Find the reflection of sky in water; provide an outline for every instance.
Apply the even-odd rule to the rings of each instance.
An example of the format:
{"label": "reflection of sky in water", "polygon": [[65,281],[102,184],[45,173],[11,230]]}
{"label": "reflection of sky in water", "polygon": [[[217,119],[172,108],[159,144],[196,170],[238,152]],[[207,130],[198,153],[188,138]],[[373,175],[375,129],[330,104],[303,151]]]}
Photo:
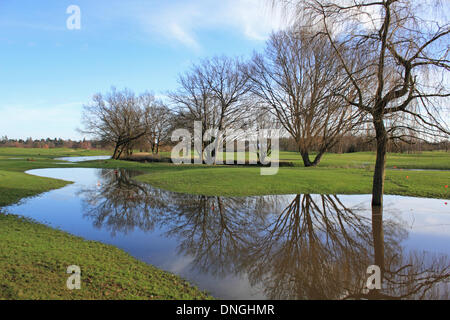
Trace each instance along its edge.
{"label": "reflection of sky in water", "polygon": [[87,161],[102,160],[106,160],[111,159],[111,156],[87,156],[83,157],[67,157],[55,158],[55,160],[65,161],[72,162],[82,162]]}
{"label": "reflection of sky in water", "polygon": [[[401,220],[403,226],[409,233],[408,237],[402,245],[409,247],[422,250],[437,251],[448,254],[450,254],[450,206],[444,204],[450,200],[422,198],[406,197],[401,196],[385,195],[384,200],[384,219]],[[370,202],[371,196],[367,195],[343,195],[338,197],[350,208],[355,206],[361,209],[360,214],[370,217]]]}
{"label": "reflection of sky in water", "polygon": [[[83,216],[86,203],[86,194],[79,192],[86,189],[102,190],[104,181],[100,169],[70,169],[42,169],[29,171],[31,174],[76,182],[63,188],[45,193],[37,197],[22,200],[20,204],[8,207],[8,212],[29,217],[87,239],[100,241],[117,246],[139,259],[180,275],[191,282],[221,298],[260,299],[266,297],[258,285],[251,287],[246,273],[213,275],[207,272],[201,272],[193,266],[193,257],[188,254],[180,254],[179,239],[175,236],[166,236],[170,228],[168,224],[157,224],[154,230],[147,232],[140,230],[138,226],[124,233],[119,230],[113,236],[108,228],[95,228],[92,220]],[[429,199],[393,196],[385,196],[384,219],[400,222],[408,233],[407,238],[400,244],[408,250],[414,249],[450,255],[450,207],[444,204],[447,200]],[[342,195],[337,198],[348,208],[367,218],[371,218],[370,195]],[[266,196],[262,199],[270,198],[275,215],[268,215],[268,220],[275,219],[295,197],[295,195],[286,195],[282,196]],[[322,197],[314,194],[311,199],[319,203]],[[108,174],[115,174],[111,169]]]}

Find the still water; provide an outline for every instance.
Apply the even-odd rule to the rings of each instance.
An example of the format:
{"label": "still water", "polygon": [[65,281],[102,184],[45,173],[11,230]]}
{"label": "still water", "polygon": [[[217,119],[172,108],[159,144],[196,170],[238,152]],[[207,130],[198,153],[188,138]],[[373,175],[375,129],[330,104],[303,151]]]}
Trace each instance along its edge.
{"label": "still water", "polygon": [[[30,170],[29,174],[66,180],[76,182],[63,188],[48,192],[6,208],[7,212],[25,216],[90,240],[96,240],[119,247],[139,259],[163,269],[177,274],[218,298],[231,299],[329,299],[362,298],[449,299],[450,281],[450,206],[444,200],[390,196],[385,197],[384,212],[371,211],[369,195],[296,195],[241,197],[215,197],[174,193],[154,188],[132,179],[140,173],[121,170],[67,168]],[[365,288],[368,265],[384,266],[382,290],[368,292]]]}
{"label": "still water", "polygon": [[82,162],[87,161],[102,160],[106,160],[111,159],[111,156],[85,156],[83,157],[67,157],[55,158],[55,160],[71,162]]}

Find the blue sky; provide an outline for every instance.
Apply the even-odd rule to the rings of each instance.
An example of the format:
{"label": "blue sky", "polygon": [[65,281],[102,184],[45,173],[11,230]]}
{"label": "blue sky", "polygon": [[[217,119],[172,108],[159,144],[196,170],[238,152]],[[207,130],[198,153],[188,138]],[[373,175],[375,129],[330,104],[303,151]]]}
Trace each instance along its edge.
{"label": "blue sky", "polygon": [[[202,58],[222,54],[228,55],[249,56],[255,50],[261,50],[271,31],[283,26],[283,15],[273,13],[266,0],[173,0],[169,1],[153,0],[109,0],[52,0],[0,0],[0,136],[7,135],[12,138],[36,138],[57,137],[77,139],[82,137],[74,130],[80,126],[82,104],[88,103],[94,93],[107,91],[113,85],[119,88],[127,87],[139,93],[149,89],[159,96],[176,87],[177,75]],[[81,30],[68,30],[65,24],[70,15],[65,11],[72,4],[81,8]]]}

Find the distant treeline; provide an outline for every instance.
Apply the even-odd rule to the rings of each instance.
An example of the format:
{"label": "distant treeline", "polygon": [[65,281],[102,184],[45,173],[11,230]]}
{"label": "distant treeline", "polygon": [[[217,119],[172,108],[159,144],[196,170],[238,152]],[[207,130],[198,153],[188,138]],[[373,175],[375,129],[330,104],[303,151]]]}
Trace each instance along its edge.
{"label": "distant treeline", "polygon": [[[435,151],[437,150],[450,151],[450,140],[445,140],[438,142],[430,142],[419,139],[406,142],[398,140],[390,140],[388,144],[387,152],[402,153],[418,153],[424,151]],[[341,139],[338,143],[329,150],[329,152],[334,153],[371,152],[376,152],[376,142],[374,138],[367,136],[359,136],[347,135]],[[280,151],[287,151],[298,152],[295,140],[291,138],[280,138]]]}
{"label": "distant treeline", "polygon": [[59,148],[84,149],[108,149],[112,147],[109,144],[104,142],[92,140],[87,140],[85,139],[77,141],[69,139],[67,140],[59,138],[35,139],[30,137],[25,140],[21,139],[11,139],[5,136],[0,139],[0,147],[6,147],[29,148],[40,148],[44,149]]}
{"label": "distant treeline", "polygon": [[[59,138],[35,139],[29,138],[25,140],[21,139],[10,139],[5,136],[0,139],[0,147],[35,148],[41,148],[45,149],[58,148],[84,149],[88,150],[93,149],[112,149],[113,147],[110,143],[94,140],[88,140],[84,139],[79,141],[70,140],[66,140]],[[403,153],[416,153],[424,151],[435,151],[437,150],[450,151],[450,140],[433,143],[417,139],[414,143],[391,140],[388,147],[388,152]],[[347,135],[328,152],[335,153],[372,152],[376,151],[376,146],[373,138],[366,136],[359,136]],[[285,151],[298,152],[295,140],[291,138],[280,138],[280,151]],[[143,143],[136,146],[140,152],[151,152],[151,146]],[[161,151],[170,151],[173,146],[169,140],[161,146]]]}

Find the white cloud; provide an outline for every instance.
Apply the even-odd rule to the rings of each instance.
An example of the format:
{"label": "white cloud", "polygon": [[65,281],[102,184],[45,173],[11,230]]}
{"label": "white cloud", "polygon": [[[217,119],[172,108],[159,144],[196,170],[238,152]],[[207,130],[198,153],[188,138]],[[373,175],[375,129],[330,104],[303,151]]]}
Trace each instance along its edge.
{"label": "white cloud", "polygon": [[256,40],[266,40],[268,35],[274,30],[280,29],[286,26],[286,17],[279,8],[273,8],[270,1],[252,0],[234,0],[228,1],[229,5],[228,10],[225,11],[226,13],[225,21],[229,21],[230,25],[239,30],[240,29],[248,38]]}
{"label": "white cloud", "polygon": [[154,2],[135,1],[127,2],[125,6],[119,3],[109,10],[109,14],[118,19],[124,18],[137,23],[146,32],[152,35],[179,42],[187,47],[197,50],[202,47],[197,34],[204,30],[224,29],[240,33],[249,39],[262,41],[267,39],[270,33],[286,26],[288,20],[280,8],[273,8],[270,0],[225,0],[221,1],[199,0],[165,2],[158,4]]}
{"label": "white cloud", "polygon": [[183,29],[179,24],[175,23],[174,23],[170,25],[168,29],[171,35],[177,40],[183,44],[194,49],[199,50],[200,46],[194,36],[190,34],[188,30]]}

